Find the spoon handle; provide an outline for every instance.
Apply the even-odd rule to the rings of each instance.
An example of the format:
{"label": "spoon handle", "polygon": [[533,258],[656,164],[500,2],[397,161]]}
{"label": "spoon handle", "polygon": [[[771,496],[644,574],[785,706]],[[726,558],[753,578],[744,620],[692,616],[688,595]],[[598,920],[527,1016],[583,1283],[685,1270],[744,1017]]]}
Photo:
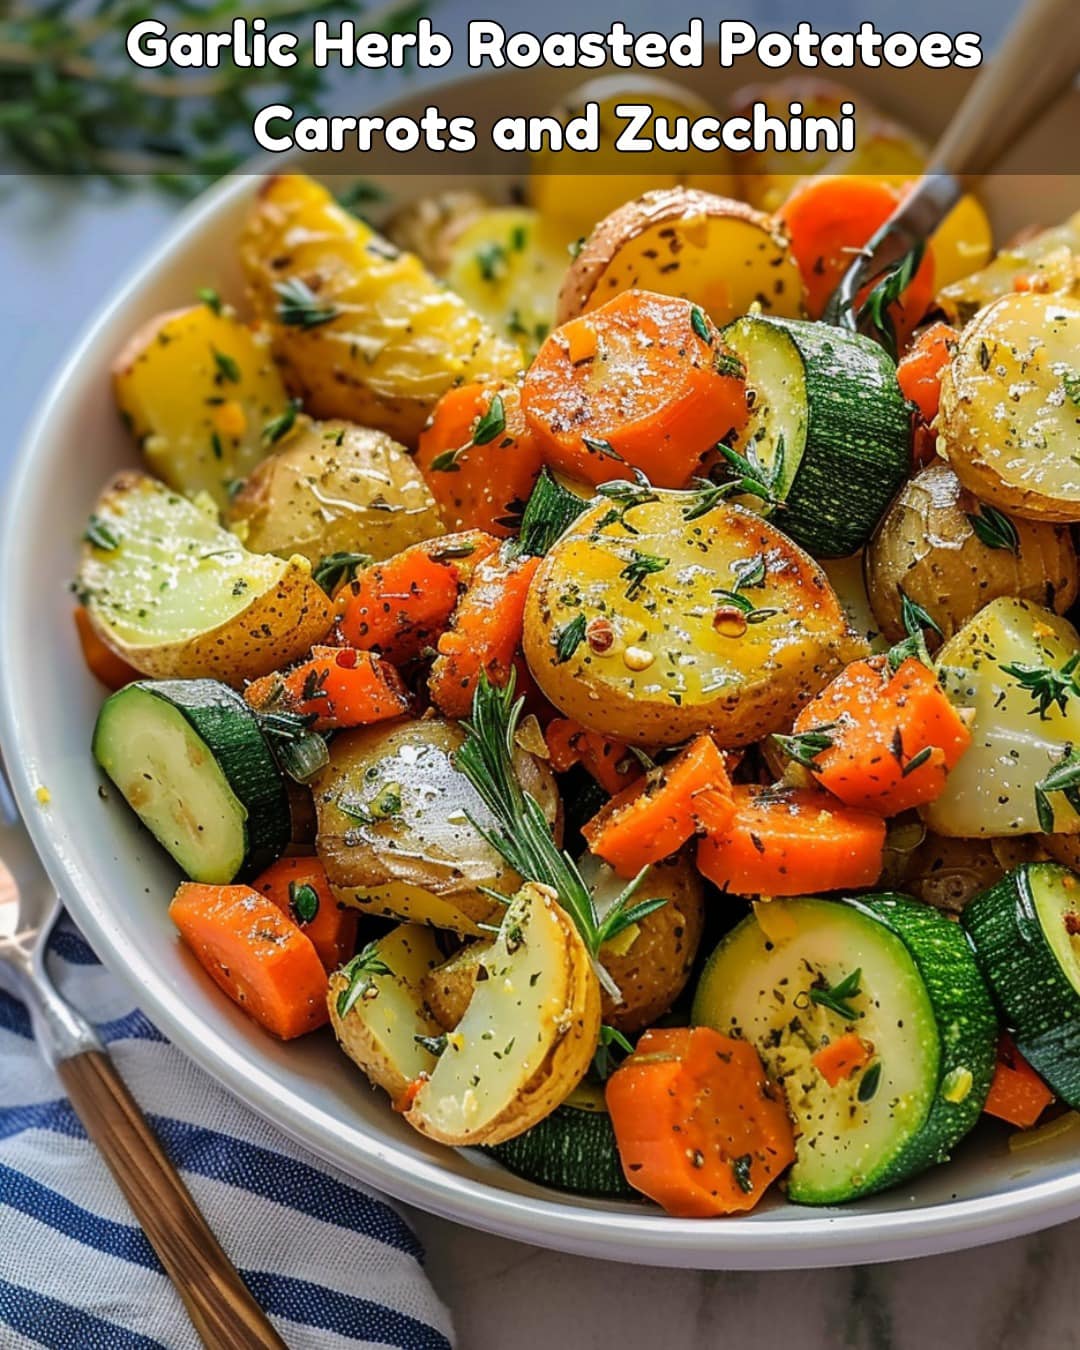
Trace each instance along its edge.
{"label": "spoon handle", "polygon": [[927,173],[976,178],[989,170],[1013,144],[1065,90],[1080,70],[1080,4],[1075,0],[1028,0],[998,51],[993,56],[970,89],[935,148]]}
{"label": "spoon handle", "polygon": [[57,1060],[55,1068],[88,1135],[100,1151],[184,1303],[193,1325],[205,1344],[215,1350],[288,1350],[227,1257],[106,1054],[98,1049]]}

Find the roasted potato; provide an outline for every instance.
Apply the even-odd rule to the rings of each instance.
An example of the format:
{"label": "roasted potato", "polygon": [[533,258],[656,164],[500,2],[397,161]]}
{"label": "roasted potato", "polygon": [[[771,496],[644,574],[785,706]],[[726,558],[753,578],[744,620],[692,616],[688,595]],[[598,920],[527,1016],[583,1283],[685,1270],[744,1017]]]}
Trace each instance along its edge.
{"label": "roasted potato", "polygon": [[[377,725],[341,733],[331,744],[329,765],[312,784],[318,816],[317,849],[338,900],[369,912],[424,923],[474,937],[501,910],[483,887],[510,894],[522,881],[469,822],[470,816],[486,829],[495,824],[490,812],[452,759],[466,735],[455,722],[432,719]],[[558,796],[545,763],[520,750],[515,761],[522,781],[554,822],[558,814]]]}
{"label": "roasted potato", "polygon": [[212,677],[236,687],[297,660],[328,632],[334,617],[328,597],[312,579],[309,561],[298,556],[287,560],[246,551],[235,536],[217,525],[216,512],[199,507],[155,480],[134,472],[116,476],[100,497],[88,524],[76,586],[95,629],[106,645],[142,674],[166,678]]}
{"label": "roasted potato", "polygon": [[[1007,667],[1057,668],[1080,656],[1080,638],[1071,624],[1050,611],[1018,599],[1000,598],[987,605],[943,646],[937,656],[937,670],[944,689],[968,722],[973,740],[949,775],[943,795],[919,809],[928,828],[940,835],[969,838],[1022,835],[1042,832],[1037,786],[1080,740],[1080,700],[1070,697],[1041,709],[1037,693]],[[1080,816],[1062,791],[1046,793],[1044,811],[1050,813],[1055,833],[1080,833]]]}
{"label": "roasted potato", "polygon": [[[643,1029],[669,1010],[689,978],[704,926],[704,888],[699,874],[687,856],[677,855],[653,865],[635,896],[635,902],[659,898],[668,901],[599,949],[600,962],[621,992],[619,1001],[602,989],[602,1014],[604,1022],[630,1033]],[[580,865],[602,916],[627,885],[610,867],[589,856]]]}
{"label": "roasted potato", "polygon": [[886,651],[889,646],[871,606],[865,575],[865,562],[864,551],[845,557],[820,560],[823,569],[841,604],[850,627],[860,638],[865,640],[871,653],[877,654]]}
{"label": "roasted potato", "polygon": [[934,279],[939,293],[936,305],[942,305],[942,292],[950,290],[987,265],[993,253],[993,231],[988,215],[976,197],[969,193],[964,195],[931,237],[930,242],[934,265]]}
{"label": "roasted potato", "polygon": [[341,1049],[361,1068],[372,1083],[386,1091],[395,1102],[421,1073],[431,1073],[437,1060],[419,1038],[437,1037],[441,1030],[425,1003],[421,992],[424,979],[442,958],[434,931],[417,924],[402,924],[368,946],[364,951],[330,976],[328,1003],[331,1024]]}
{"label": "roasted potato", "polygon": [[401,253],[367,226],[340,208],[326,189],[302,175],[268,178],[253,205],[241,240],[241,256],[255,313],[269,326],[274,354],[291,392],[301,397],[307,412],[318,418],[339,418],[380,429],[411,447],[440,396],[455,383],[485,377],[512,378],[523,365],[520,351],[495,333],[450,290],[438,285],[413,255]]}
{"label": "roasted potato", "polygon": [[941,284],[936,303],[953,323],[963,325],[970,321],[980,309],[1003,296],[1014,293],[1018,279],[1032,292],[1077,296],[1080,292],[1080,212],[1062,225],[1039,232],[1001,250],[989,264],[956,280]]}
{"label": "roasted potato", "polygon": [[233,500],[226,516],[230,525],[251,550],[283,556],[304,555],[314,566],[326,555],[339,552],[360,552],[382,561],[405,548],[444,533],[436,503],[423,477],[404,448],[385,433],[339,421],[309,422],[304,418],[280,449],[257,468]]}
{"label": "roasted potato", "polygon": [[[591,78],[570,95],[554,113],[562,122],[581,113],[590,101],[598,105],[600,148],[582,163],[582,156],[548,149],[533,155],[527,187],[530,202],[566,245],[589,234],[600,219],[647,192],[685,185],[727,196],[735,196],[734,157],[722,152],[708,153],[658,150],[629,153],[615,149],[615,141],[629,124],[614,113],[618,104],[636,103],[649,105],[656,116],[670,120],[679,116],[701,117],[715,112],[707,102],[679,84],[635,72]],[[655,117],[646,124],[645,135],[654,133]],[[700,172],[705,161],[711,171]],[[570,172],[559,172],[570,162]]]}
{"label": "roasted potato", "polygon": [[517,345],[531,358],[550,330],[554,318],[555,302],[567,265],[566,247],[537,212],[523,207],[502,207],[489,210],[467,222],[454,239],[445,273],[447,284],[483,319]]}
{"label": "roasted potato", "polygon": [[962,333],[955,358],[943,373],[938,420],[938,450],[948,459],[962,484],[988,503],[1020,516],[1051,521],[1080,520],[1080,463],[1075,456],[1080,432],[1080,376],[1077,369],[1077,344],[1080,337],[1080,300],[1028,292],[1005,296],[982,311]]}
{"label": "roasted potato", "polygon": [[171,487],[186,494],[208,491],[220,508],[227,503],[231,485],[246,476],[267,454],[267,428],[286,412],[289,397],[271,355],[268,339],[240,322],[232,312],[201,304],[155,317],[138,330],[113,363],[113,383],[118,408],[140,445],[149,468]]}
{"label": "roasted potato", "polygon": [[[541,562],[527,597],[523,647],[529,668],[544,694],[563,712],[592,730],[638,746],[675,745],[702,731],[712,731],[722,746],[741,746],[790,725],[799,707],[821,689],[844,663],[867,649],[849,628],[840,605],[821,568],[770,523],[740,506],[721,502],[697,517],[697,494],[655,490],[640,503],[613,512],[609,501],[601,500],[582,514]],[[753,609],[749,617],[716,593],[730,587],[744,574],[761,573],[743,596]]]}
{"label": "roasted potato", "polygon": [[404,252],[414,254],[433,275],[442,277],[450,264],[455,238],[470,222],[490,208],[491,202],[472,190],[452,190],[420,197],[397,210],[385,224],[385,234],[389,241]]}
{"label": "roasted potato", "polygon": [[568,270],[558,298],[556,318],[559,324],[601,305],[627,289],[640,289],[686,298],[699,304],[719,327],[746,313],[756,303],[765,313],[794,318],[802,312],[802,279],[781,226],[745,203],[682,187],[648,193],[614,211],[594,228]]}
{"label": "roasted potato", "polygon": [[493,945],[490,940],[478,940],[464,945],[454,955],[427,974],[422,982],[422,995],[436,1020],[444,1030],[452,1030],[463,1019],[478,982],[488,977],[485,961]]}
{"label": "roasted potato", "polygon": [[1000,864],[992,846],[995,841],[987,839],[952,838],[928,832],[923,842],[910,858],[902,889],[927,904],[949,913],[959,913],[978,893],[996,883],[1004,874],[1005,869]]}
{"label": "roasted potato", "polygon": [[462,1021],[447,1036],[446,1047],[405,1116],[424,1135],[454,1147],[498,1143],[518,1135],[554,1110],[579,1083],[592,1061],[600,1028],[600,991],[588,951],[578,931],[550,888],[527,882],[505,911],[498,935],[485,962],[490,978],[479,982]]}
{"label": "roasted potato", "polygon": [[894,642],[905,636],[901,613],[901,592],[926,609],[948,639],[988,602],[1001,596],[1016,596],[1064,613],[1078,596],[1077,556],[1068,528],[1053,523],[996,517],[961,485],[951,467],[935,461],[906,483],[884,516],[865,554],[866,584],[875,617],[885,637]]}

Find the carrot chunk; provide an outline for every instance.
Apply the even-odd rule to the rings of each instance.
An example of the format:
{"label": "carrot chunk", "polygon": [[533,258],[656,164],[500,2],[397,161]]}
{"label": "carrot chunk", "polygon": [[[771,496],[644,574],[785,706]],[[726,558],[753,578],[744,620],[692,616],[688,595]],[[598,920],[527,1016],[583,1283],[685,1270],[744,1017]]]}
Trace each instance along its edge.
{"label": "carrot chunk", "polygon": [[725,832],[706,835],[698,845],[697,862],[700,872],[720,888],[741,896],[793,896],[874,885],[882,872],[885,825],[880,816],[844,806],[825,793],[809,789],[778,789],[738,784],[733,788],[734,816]]}
{"label": "carrot chunk", "polygon": [[187,945],[222,991],[270,1033],[282,1039],[296,1038],[327,1022],[328,978],[313,943],[268,897],[245,885],[216,886],[186,882],[179,886],[168,912]]}
{"label": "carrot chunk", "polygon": [[339,905],[333,894],[324,866],[317,857],[284,857],[269,866],[252,883],[252,887],[273,902],[310,939],[326,971],[331,973],[351,958],[355,951],[359,915],[354,908]]}
{"label": "carrot chunk", "polygon": [[[807,313],[811,319],[821,319],[828,301],[855,256],[893,212],[903,194],[885,181],[859,176],[822,176],[806,179],[785,202],[776,215],[789,232],[791,250],[802,275]],[[930,307],[934,294],[934,264],[928,247],[911,282],[890,309],[899,348],[903,349],[914,329]],[[862,304],[872,286],[866,287],[858,299]]]}
{"label": "carrot chunk", "polygon": [[114,691],[139,678],[139,674],[105,644],[96,631],[85,608],[80,605],[75,608],[73,615],[83,659],[90,672],[107,688]]}
{"label": "carrot chunk", "polygon": [[418,656],[424,647],[432,645],[446,626],[458,600],[459,588],[465,585],[475,566],[498,547],[498,541],[482,531],[469,531],[413,545],[389,559],[366,568],[336,597],[340,607],[338,626],[343,645],[378,652],[397,666]]}
{"label": "carrot chunk", "polygon": [[481,561],[449,620],[449,628],[437,639],[437,654],[427,682],[433,702],[449,717],[466,718],[471,711],[474,692],[483,671],[493,685],[505,686],[522,638],[525,605],[529,584],[540,563],[540,558],[512,556],[504,550]]}
{"label": "carrot chunk", "polygon": [[315,716],[314,730],[322,731],[367,725],[404,715],[409,709],[409,694],[395,667],[370,652],[344,647],[315,646],[311,657],[287,673],[266,676],[252,682],[245,691],[245,698],[257,711],[271,704],[302,716]]}
{"label": "carrot chunk", "polygon": [[850,663],[827,687],[802,709],[795,723],[795,737],[819,730],[829,746],[813,755],[812,771],[819,783],[847,805],[890,816],[940,797],[948,775],[970,743],[970,733],[930,669],[914,657],[906,659],[893,674],[889,672],[886,657],[877,657]]}
{"label": "carrot chunk", "polygon": [[934,420],[939,409],[941,379],[955,352],[959,334],[952,327],[942,322],[936,322],[921,333],[897,366],[897,378],[904,396],[917,407],[922,421],[927,424]]}
{"label": "carrot chunk", "polygon": [[609,863],[622,877],[633,878],[645,866],[669,856],[683,845],[699,827],[714,832],[725,830],[734,815],[732,792],[723,754],[709,735],[701,735],[667,764],[649,772],[646,776],[617,795],[581,828],[591,851]]}
{"label": "carrot chunk", "polygon": [[997,1060],[989,1091],[983,1107],[984,1112],[1022,1129],[1033,1127],[1042,1113],[1054,1099],[1054,1095],[1022,1056],[1009,1036],[1004,1033],[999,1040]]}
{"label": "carrot chunk", "polygon": [[420,437],[415,459],[438,504],[445,524],[453,531],[480,529],[500,539],[513,535],[543,462],[540,449],[525,423],[518,386],[472,383],[448,390],[437,405],[428,425]]}
{"label": "carrot chunk", "polygon": [[596,485],[627,475],[626,466],[642,470],[654,485],[670,488],[684,487],[706,453],[731,430],[741,428],[747,417],[744,371],[701,308],[684,299],[631,290],[556,329],[544,342],[526,375],[521,395],[526,422],[536,436],[548,465],[570,476]]}
{"label": "carrot chunk", "polygon": [[605,1094],[626,1181],[676,1217],[705,1217],[751,1210],[771,1183],[794,1159],[794,1137],[781,1092],[768,1080],[756,1050],[746,1041],[732,1039],[706,1027],[647,1030],[633,1053],[608,1080]]}
{"label": "carrot chunk", "polygon": [[554,717],[544,731],[552,768],[557,772],[565,772],[575,765],[580,763],[601,787],[611,795],[617,794],[643,775],[642,765],[625,744],[588,730],[572,719]]}
{"label": "carrot chunk", "polygon": [[854,1033],[846,1033],[824,1045],[813,1054],[811,1061],[832,1088],[869,1063],[873,1053],[873,1047],[861,1037]]}

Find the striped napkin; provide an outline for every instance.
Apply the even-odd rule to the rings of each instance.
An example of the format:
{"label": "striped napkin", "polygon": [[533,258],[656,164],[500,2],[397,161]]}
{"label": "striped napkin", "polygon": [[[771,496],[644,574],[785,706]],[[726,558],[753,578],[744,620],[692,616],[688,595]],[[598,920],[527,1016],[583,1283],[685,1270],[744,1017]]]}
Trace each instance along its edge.
{"label": "striped napkin", "polygon": [[[359,1347],[400,1347],[404,1350],[451,1350],[451,1320],[424,1275],[421,1246],[400,1215],[326,1164],[304,1153],[230,1096],[165,1039],[100,963],[66,916],[51,935],[49,967],[58,989],[94,1022],[128,1085],[241,1275],[292,1350],[355,1350]],[[4,1350],[43,1345],[58,1350],[200,1350],[200,1342],[158,1260],[32,1040],[26,1006],[0,987],[0,1347]]]}

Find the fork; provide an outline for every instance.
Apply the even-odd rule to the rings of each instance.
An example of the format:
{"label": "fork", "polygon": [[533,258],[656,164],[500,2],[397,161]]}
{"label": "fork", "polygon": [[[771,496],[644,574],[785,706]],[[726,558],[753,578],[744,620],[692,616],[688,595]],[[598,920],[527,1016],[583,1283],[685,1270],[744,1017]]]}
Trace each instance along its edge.
{"label": "fork", "polygon": [[104,1159],[183,1302],[194,1327],[209,1350],[287,1350],[216,1239],[117,1072],[91,1024],[56,992],[45,967],[47,941],[62,908],[21,822],[0,759],[0,959],[13,974],[16,990],[28,1007],[36,1042],[58,1075],[78,1117]]}

